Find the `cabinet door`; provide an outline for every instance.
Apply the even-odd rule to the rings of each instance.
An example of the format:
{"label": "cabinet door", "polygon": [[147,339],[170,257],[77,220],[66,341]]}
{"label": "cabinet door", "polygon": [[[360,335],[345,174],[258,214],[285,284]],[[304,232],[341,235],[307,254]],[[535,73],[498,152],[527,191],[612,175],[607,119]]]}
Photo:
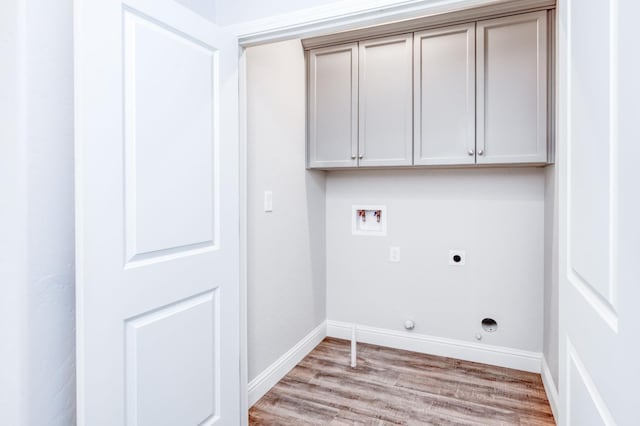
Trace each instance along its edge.
{"label": "cabinet door", "polygon": [[414,165],[475,164],[475,23],[414,33]]}
{"label": "cabinet door", "polygon": [[339,167],[357,167],[358,104],[358,47],[357,42],[343,45],[311,50],[309,54],[309,144],[308,154],[310,167],[326,168]]}
{"label": "cabinet door", "polygon": [[547,160],[547,15],[544,11],[478,22],[477,29],[477,163],[543,163]]}
{"label": "cabinet door", "polygon": [[412,34],[360,41],[359,55],[359,166],[395,166],[412,165]]}

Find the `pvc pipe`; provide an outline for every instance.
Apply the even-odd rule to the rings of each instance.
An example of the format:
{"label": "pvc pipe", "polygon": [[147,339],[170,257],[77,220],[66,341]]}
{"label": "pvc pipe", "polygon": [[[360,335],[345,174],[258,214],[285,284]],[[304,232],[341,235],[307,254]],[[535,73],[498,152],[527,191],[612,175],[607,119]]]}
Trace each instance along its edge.
{"label": "pvc pipe", "polygon": [[354,323],[352,326],[351,351],[351,367],[354,368],[356,367],[357,352],[356,349],[356,326]]}

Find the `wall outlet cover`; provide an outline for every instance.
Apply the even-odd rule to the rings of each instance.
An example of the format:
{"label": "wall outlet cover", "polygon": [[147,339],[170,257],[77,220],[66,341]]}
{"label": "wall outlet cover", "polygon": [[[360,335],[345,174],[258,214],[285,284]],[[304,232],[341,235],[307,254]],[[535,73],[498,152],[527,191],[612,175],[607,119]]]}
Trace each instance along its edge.
{"label": "wall outlet cover", "polygon": [[389,261],[392,262],[400,262],[400,247],[396,247],[392,246],[393,247],[390,247],[389,257]]}
{"label": "wall outlet cover", "polygon": [[451,249],[453,250],[449,250],[449,265],[456,266],[464,266],[466,262],[466,255],[465,251],[459,250],[455,250]]}
{"label": "wall outlet cover", "polygon": [[272,212],[273,210],[273,195],[272,191],[264,191],[264,211],[267,212]]}

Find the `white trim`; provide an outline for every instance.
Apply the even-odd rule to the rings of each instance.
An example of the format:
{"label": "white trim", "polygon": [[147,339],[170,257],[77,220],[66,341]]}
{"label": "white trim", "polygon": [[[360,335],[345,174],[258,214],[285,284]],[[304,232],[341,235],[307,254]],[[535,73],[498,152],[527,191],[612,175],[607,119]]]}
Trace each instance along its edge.
{"label": "white trim", "polygon": [[525,9],[531,5],[538,5],[541,0],[380,0],[344,0],[333,2],[325,5],[231,25],[227,27],[237,36],[241,45],[249,46],[295,38],[309,37],[344,31],[429,15],[439,15],[477,7],[491,6],[499,10],[502,6],[517,3],[519,8]]}
{"label": "white trim", "polygon": [[240,307],[240,358],[239,362],[240,378],[240,399],[241,421],[240,426],[248,426],[248,411],[249,407],[248,398],[248,311],[247,302],[248,298],[247,283],[247,169],[247,96],[246,89],[247,85],[246,70],[246,53],[244,48],[240,47],[240,53],[238,70],[239,96],[239,211],[240,215],[239,222],[239,245],[240,285],[239,289]]}
{"label": "white trim", "polygon": [[[357,325],[357,338],[359,342],[429,354],[488,364],[537,373],[541,373],[541,363],[542,357],[541,353],[497,346],[488,345],[403,331],[378,328],[361,325]],[[327,320],[327,336],[349,340],[351,336],[352,323]]]}
{"label": "white trim", "polygon": [[249,407],[253,406],[256,402],[274,386],[310,352],[326,337],[326,322],[323,322],[314,329],[287,352],[267,368],[249,383],[248,388],[248,395]]}
{"label": "white trim", "polygon": [[75,222],[74,226],[75,238],[75,257],[74,261],[75,275],[75,344],[76,348],[75,361],[76,384],[75,388],[76,400],[76,425],[81,426],[86,425],[86,381],[85,377],[86,363],[84,347],[85,335],[85,328],[83,319],[85,315],[84,306],[80,301],[84,299],[84,289],[85,275],[84,240],[85,234],[84,193],[81,189],[85,181],[84,174],[84,148],[81,142],[84,131],[84,87],[87,83],[88,77],[84,75],[82,63],[88,48],[85,37],[86,23],[83,17],[85,4],[82,0],[74,0],[73,9],[73,69],[74,99],[73,103],[74,115],[74,210]]}
{"label": "white trim", "polygon": [[547,362],[545,357],[543,355],[542,360],[542,367],[541,376],[545,391],[556,423],[559,421],[558,410],[558,405],[559,397],[555,381],[554,381]]}

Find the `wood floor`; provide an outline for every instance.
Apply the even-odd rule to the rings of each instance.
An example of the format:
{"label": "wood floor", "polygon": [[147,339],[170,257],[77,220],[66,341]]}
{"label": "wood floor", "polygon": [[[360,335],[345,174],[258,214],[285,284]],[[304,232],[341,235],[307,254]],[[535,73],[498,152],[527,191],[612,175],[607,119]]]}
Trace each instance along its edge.
{"label": "wood floor", "polygon": [[354,369],[349,367],[349,341],[327,338],[258,402],[251,409],[249,415],[251,425],[516,425],[555,425],[540,376],[536,374],[481,364],[363,344],[358,345],[358,366]]}

